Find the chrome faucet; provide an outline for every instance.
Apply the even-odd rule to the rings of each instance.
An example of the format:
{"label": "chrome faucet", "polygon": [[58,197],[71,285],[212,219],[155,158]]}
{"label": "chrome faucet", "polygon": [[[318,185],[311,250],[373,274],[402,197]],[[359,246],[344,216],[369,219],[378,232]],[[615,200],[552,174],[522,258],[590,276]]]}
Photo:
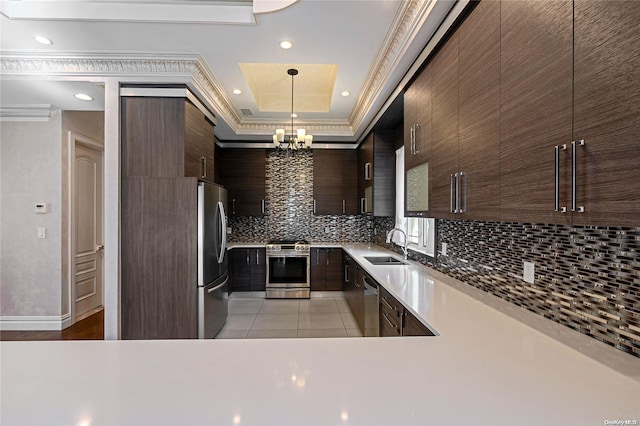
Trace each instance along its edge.
{"label": "chrome faucet", "polygon": [[396,228],[391,229],[388,233],[386,238],[386,242],[389,243],[391,242],[391,238],[395,231],[398,231],[402,233],[404,237],[404,246],[402,246],[402,248],[404,255],[404,259],[407,259],[408,256],[407,251],[407,236],[405,232],[401,229],[396,227]]}

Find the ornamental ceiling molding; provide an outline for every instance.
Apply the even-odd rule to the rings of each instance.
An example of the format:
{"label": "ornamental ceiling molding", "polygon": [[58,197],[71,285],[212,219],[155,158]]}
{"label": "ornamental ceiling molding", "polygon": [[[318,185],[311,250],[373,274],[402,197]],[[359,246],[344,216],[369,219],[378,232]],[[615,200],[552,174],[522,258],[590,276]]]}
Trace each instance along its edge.
{"label": "ornamental ceiling molding", "polygon": [[364,119],[374,106],[374,102],[378,99],[381,92],[402,57],[415,38],[418,30],[427,18],[438,0],[405,0],[397,12],[391,27],[375,60],[372,65],[365,81],[365,85],[349,118],[350,123],[354,129],[359,129],[363,124]]}

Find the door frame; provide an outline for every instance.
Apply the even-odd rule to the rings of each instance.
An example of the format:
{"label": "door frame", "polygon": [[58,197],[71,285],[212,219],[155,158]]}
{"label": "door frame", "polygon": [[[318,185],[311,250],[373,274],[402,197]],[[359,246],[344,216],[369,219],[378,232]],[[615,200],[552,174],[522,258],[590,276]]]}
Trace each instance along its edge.
{"label": "door frame", "polygon": [[[69,174],[68,185],[68,212],[67,216],[68,234],[68,275],[67,279],[68,291],[68,299],[70,318],[69,326],[76,322],[75,307],[75,287],[74,283],[75,271],[75,229],[74,225],[75,219],[75,195],[74,191],[76,180],[75,160],[76,152],[76,144],[81,144],[88,148],[93,149],[102,153],[102,208],[100,213],[102,214],[101,240],[104,242],[104,179],[104,147],[101,143],[94,139],[73,131],[68,131],[68,170]],[[103,307],[105,302],[104,267],[104,250],[100,260],[102,264],[101,272],[102,276],[101,296]]]}

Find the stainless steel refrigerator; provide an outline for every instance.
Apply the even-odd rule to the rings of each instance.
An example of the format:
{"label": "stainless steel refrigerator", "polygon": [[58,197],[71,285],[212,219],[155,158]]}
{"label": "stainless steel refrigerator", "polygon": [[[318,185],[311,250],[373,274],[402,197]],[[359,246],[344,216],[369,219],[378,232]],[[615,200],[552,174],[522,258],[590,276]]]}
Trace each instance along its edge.
{"label": "stainless steel refrigerator", "polygon": [[213,338],[220,331],[226,320],[228,312],[228,282],[226,245],[227,229],[226,211],[227,201],[227,191],[222,186],[200,182],[198,186],[198,324],[198,338]]}

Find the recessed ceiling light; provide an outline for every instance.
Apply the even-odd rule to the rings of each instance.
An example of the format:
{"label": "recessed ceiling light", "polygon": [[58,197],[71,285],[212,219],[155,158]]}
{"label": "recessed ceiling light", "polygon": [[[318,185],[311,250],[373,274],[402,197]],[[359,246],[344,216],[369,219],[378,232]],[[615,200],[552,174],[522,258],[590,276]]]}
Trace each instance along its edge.
{"label": "recessed ceiling light", "polygon": [[289,49],[293,47],[293,43],[287,40],[284,40],[280,42],[280,47],[283,49]]}
{"label": "recessed ceiling light", "polygon": [[343,91],[342,93],[341,91],[341,95],[344,97],[350,96],[350,92],[348,91]]}
{"label": "recessed ceiling light", "polygon": [[93,97],[83,93],[78,93],[73,95],[78,99],[86,101],[92,101],[93,99]]}
{"label": "recessed ceiling light", "polygon": [[235,89],[234,88],[233,93],[237,95],[242,94],[242,91],[239,89]]}
{"label": "recessed ceiling light", "polygon": [[39,35],[34,36],[34,38],[36,41],[44,45],[52,45],[53,43],[51,40],[46,37]]}
{"label": "recessed ceiling light", "polygon": [[291,116],[292,118],[296,118],[299,116],[295,113],[292,113]]}

